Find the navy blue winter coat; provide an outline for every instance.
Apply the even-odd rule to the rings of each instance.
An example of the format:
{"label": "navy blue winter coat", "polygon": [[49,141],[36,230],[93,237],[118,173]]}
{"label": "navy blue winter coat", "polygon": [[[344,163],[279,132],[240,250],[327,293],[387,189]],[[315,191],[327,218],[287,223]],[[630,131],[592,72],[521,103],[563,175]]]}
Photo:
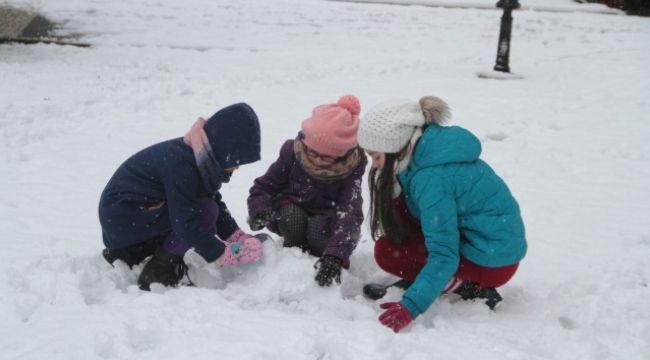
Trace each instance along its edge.
{"label": "navy blue winter coat", "polygon": [[222,109],[209,119],[204,128],[209,140],[211,151],[208,168],[210,176],[206,179],[206,171],[201,171],[191,147],[183,142],[183,138],[177,138],[153,145],[137,153],[125,161],[117,170],[102,193],[99,206],[99,216],[102,227],[104,244],[109,248],[123,248],[174,231],[179,239],[192,247],[208,262],[216,260],[224,251],[224,247],[199,221],[199,199],[212,197],[217,203],[220,210],[216,226],[218,236],[224,240],[239,227],[229,212],[219,192],[221,184],[229,181],[229,176],[223,169],[254,162],[260,159],[260,131],[257,116],[248,105],[241,103]]}

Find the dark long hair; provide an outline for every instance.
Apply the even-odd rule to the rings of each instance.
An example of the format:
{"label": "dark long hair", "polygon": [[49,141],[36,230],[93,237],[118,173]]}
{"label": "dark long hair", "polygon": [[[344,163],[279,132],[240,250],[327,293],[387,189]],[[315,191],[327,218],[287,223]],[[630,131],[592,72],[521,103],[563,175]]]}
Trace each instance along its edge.
{"label": "dark long hair", "polygon": [[[374,241],[379,237],[385,236],[394,243],[401,244],[406,236],[406,229],[392,207],[393,191],[395,180],[395,167],[397,162],[405,157],[408,151],[414,151],[417,144],[413,144],[412,150],[409,143],[404,148],[397,153],[386,153],[385,163],[382,170],[371,169],[369,173],[370,207],[371,235]],[[424,96],[418,101],[422,111],[423,119],[422,132],[424,132],[429,124],[443,125],[451,116],[450,110],[446,102],[439,98],[434,96]]]}
{"label": "dark long hair", "polygon": [[395,168],[398,161],[403,159],[409,149],[408,145],[397,153],[386,153],[384,167],[380,170],[373,168],[370,170],[368,180],[370,196],[370,217],[371,237],[376,241],[379,237],[384,236],[394,243],[401,244],[406,236],[406,230],[400,220],[396,215],[392,206],[393,190],[396,179]]}

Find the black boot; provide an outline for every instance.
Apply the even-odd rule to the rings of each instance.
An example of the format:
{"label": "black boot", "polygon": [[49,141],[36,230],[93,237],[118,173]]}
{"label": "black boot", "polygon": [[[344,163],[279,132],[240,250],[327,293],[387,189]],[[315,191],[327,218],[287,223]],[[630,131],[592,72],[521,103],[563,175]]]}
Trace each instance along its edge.
{"label": "black boot", "polygon": [[149,291],[151,283],[159,283],[165,286],[177,286],[180,281],[187,273],[187,266],[183,260],[183,256],[175,255],[167,253],[161,245],[156,251],[148,263],[144,267],[138,279],[138,283],[141,290]]}
{"label": "black boot", "polygon": [[472,300],[477,298],[486,300],[485,303],[492,311],[498,303],[503,300],[499,293],[497,292],[495,288],[489,287],[483,288],[479,288],[478,284],[473,282],[463,282],[453,293],[457,294],[461,296],[463,300]]}
{"label": "black boot", "polygon": [[123,248],[117,249],[110,249],[106,248],[102,251],[102,255],[108,263],[112,265],[117,260],[122,260],[130,267],[139,264],[148,257],[154,254],[160,240],[158,237],[147,241]]}
{"label": "black boot", "polygon": [[504,300],[496,290],[496,289],[491,287],[481,288],[479,295],[479,298],[487,300],[485,302],[485,304],[493,311],[495,307],[500,301]]}

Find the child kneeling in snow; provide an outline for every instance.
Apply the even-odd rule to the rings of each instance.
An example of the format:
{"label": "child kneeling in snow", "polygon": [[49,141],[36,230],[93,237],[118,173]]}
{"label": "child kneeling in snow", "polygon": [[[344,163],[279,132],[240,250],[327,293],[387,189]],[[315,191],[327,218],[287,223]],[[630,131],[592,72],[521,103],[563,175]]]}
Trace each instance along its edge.
{"label": "child kneeling in snow", "polygon": [[178,138],[155,144],[133,155],[119,167],[104,189],[99,204],[99,217],[102,228],[104,246],[103,256],[111,264],[117,260],[122,260],[131,267],[152,256],[143,269],[137,281],[141,289],[149,290],[151,284],[157,282],[167,286],[176,286],[188,271],[183,259],[185,252],[192,248],[208,262],[217,261],[219,265],[224,266],[254,262],[262,256],[262,246],[259,240],[241,230],[223,202],[219,191],[222,183],[228,182],[234,171],[241,165],[252,163],[260,159],[260,129],[257,116],[251,107],[243,102],[221,109],[208,120],[199,118],[184,138]]}
{"label": "child kneeling in snow", "polygon": [[287,140],[281,148],[279,157],[269,168],[265,174],[255,180],[248,199],[249,223],[252,230],[259,230],[264,227],[284,237],[284,247],[300,247],[311,254],[321,258],[317,264],[318,270],[315,279],[320,286],[329,286],[335,281],[340,283],[341,266],[348,268],[350,255],[357,245],[363,220],[361,189],[361,181],[367,162],[365,155],[357,144],[360,104],[356,97],[348,95],[343,97],[335,104],[322,105],[314,108],[312,116],[302,122],[302,130],[295,139]]}

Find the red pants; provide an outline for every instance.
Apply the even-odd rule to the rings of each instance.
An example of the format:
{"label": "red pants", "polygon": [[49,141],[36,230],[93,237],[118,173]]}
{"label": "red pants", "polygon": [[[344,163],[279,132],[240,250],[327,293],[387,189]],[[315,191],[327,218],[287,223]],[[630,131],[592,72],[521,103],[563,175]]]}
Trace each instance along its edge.
{"label": "red pants", "polygon": [[[413,282],[426,263],[428,254],[423,241],[408,241],[415,239],[411,237],[401,245],[395,245],[385,238],[380,238],[375,245],[375,258],[377,263],[384,271]],[[489,287],[498,287],[503,285],[509,281],[515,273],[519,264],[512,265],[494,268],[490,268],[478,265],[461,256],[459,266],[450,283],[448,290],[452,290],[462,282],[477,282],[480,288]],[[454,284],[452,280],[461,280]]]}
{"label": "red pants", "polygon": [[[420,229],[419,222],[409,214],[401,198],[394,199],[394,211],[402,217],[403,223],[409,230],[408,235],[401,245],[396,245],[386,238],[379,238],[375,245],[375,258],[377,263],[384,271],[413,282],[427,261],[428,253],[424,244],[424,237]],[[489,287],[500,287],[509,281],[515,273],[519,264],[493,268],[484,267],[474,263],[461,256],[459,266],[456,272],[445,290],[450,292],[463,282],[476,282],[480,288]]]}

